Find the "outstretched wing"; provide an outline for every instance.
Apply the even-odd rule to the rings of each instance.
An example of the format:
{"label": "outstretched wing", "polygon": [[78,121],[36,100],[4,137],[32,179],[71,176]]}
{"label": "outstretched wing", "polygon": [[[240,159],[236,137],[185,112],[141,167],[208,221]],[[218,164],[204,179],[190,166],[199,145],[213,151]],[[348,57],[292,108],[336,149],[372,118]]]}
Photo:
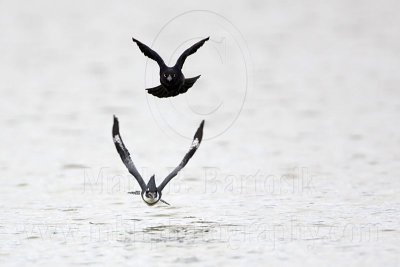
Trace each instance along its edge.
{"label": "outstretched wing", "polygon": [[181,162],[164,180],[159,186],[157,189],[159,190],[157,191],[162,191],[164,188],[171,180],[173,178],[178,174],[181,169],[185,167],[185,166],[196,151],[200,145],[203,135],[204,120],[203,120],[200,125],[195,134],[191,145],[189,150]]}
{"label": "outstretched wing", "polygon": [[119,124],[118,119],[114,114],[114,120],[112,132],[113,137],[113,141],[118,152],[123,162],[127,168],[129,172],[133,175],[139,184],[143,192],[146,188],[146,185],[143,179],[137,170],[130,156],[129,152],[125,146],[119,132]]}
{"label": "outstretched wing", "polygon": [[180,89],[180,93],[184,93],[188,91],[188,89],[190,89],[194,84],[197,80],[199,77],[200,79],[200,75],[197,76],[192,78],[189,78],[185,79],[184,83]]}
{"label": "outstretched wing", "polygon": [[146,89],[148,93],[160,98],[163,98],[171,96],[171,93],[162,85],[160,85],[155,87]]}
{"label": "outstretched wing", "polygon": [[175,65],[175,67],[179,68],[180,69],[182,68],[185,61],[187,57],[195,53],[205,42],[209,40],[209,37],[206,38],[196,43],[189,48],[185,50],[182,54],[178,59]]}
{"label": "outstretched wing", "polygon": [[137,40],[133,38],[132,37],[133,42],[135,42],[144,55],[156,61],[160,67],[165,66],[165,64],[162,58],[153,50],[146,45]]}

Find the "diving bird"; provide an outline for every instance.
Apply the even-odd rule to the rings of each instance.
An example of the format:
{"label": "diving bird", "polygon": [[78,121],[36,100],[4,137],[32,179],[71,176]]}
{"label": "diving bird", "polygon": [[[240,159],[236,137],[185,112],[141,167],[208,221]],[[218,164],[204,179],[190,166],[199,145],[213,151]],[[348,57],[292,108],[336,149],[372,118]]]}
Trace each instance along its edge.
{"label": "diving bird", "polygon": [[162,195],[162,191],[167,184],[171,181],[188,162],[194,154],[200,145],[202,138],[203,134],[204,120],[202,121],[195,134],[191,145],[188,152],[184,157],[180,164],[168,175],[159,186],[156,186],[155,180],[155,176],[153,174],[146,185],[142,177],[136,168],[130,156],[130,154],[124,144],[121,136],[119,132],[119,123],[118,118],[114,115],[113,129],[112,130],[113,141],[118,152],[123,162],[129,171],[134,177],[140,185],[141,191],[129,192],[129,193],[138,195],[139,193],[146,204],[151,206],[155,204],[160,201],[168,205],[168,203],[161,199]]}
{"label": "diving bird", "polygon": [[190,89],[200,76],[200,75],[195,77],[186,79],[182,72],[182,68],[185,61],[187,57],[195,53],[205,42],[209,40],[209,37],[208,37],[196,43],[189,48],[184,51],[178,59],[176,63],[172,68],[166,65],[161,57],[153,50],[144,44],[132,37],[133,42],[135,42],[144,55],[157,62],[159,66],[160,70],[160,81],[161,85],[151,88],[146,89],[148,93],[160,98],[172,97],[186,92]]}

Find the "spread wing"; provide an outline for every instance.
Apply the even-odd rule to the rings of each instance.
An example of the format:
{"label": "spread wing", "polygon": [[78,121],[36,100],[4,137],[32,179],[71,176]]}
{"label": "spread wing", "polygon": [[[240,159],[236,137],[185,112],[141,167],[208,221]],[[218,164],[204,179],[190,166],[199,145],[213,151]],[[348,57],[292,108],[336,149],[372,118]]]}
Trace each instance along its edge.
{"label": "spread wing", "polygon": [[143,192],[146,188],[146,185],[143,179],[137,170],[130,156],[129,152],[125,146],[119,132],[119,124],[118,119],[114,114],[114,120],[112,132],[113,137],[113,141],[118,152],[123,162],[127,168],[129,172],[133,175],[139,184]]}
{"label": "spread wing", "polygon": [[165,64],[162,58],[153,50],[146,45],[137,40],[133,38],[132,37],[133,42],[135,42],[136,43],[143,54],[151,59],[155,60],[158,64],[160,67],[165,66]]}
{"label": "spread wing", "polygon": [[189,48],[185,50],[182,54],[178,59],[175,65],[175,67],[179,68],[180,69],[182,68],[185,61],[187,57],[195,53],[205,42],[209,40],[209,37],[206,38],[196,43]]}
{"label": "spread wing", "polygon": [[178,174],[181,169],[185,167],[185,166],[196,151],[200,145],[203,135],[204,120],[203,120],[200,125],[195,134],[191,145],[188,152],[187,153],[184,157],[180,164],[169,174],[159,186],[157,189],[161,192],[166,185]]}
{"label": "spread wing", "polygon": [[173,94],[169,91],[162,85],[160,85],[155,87],[146,89],[148,93],[160,98],[163,98],[172,96],[175,94]]}
{"label": "spread wing", "polygon": [[199,77],[200,79],[200,75],[197,76],[192,78],[189,78],[185,79],[184,83],[180,89],[180,93],[184,93],[188,91],[188,89],[190,89],[194,84],[197,80]]}

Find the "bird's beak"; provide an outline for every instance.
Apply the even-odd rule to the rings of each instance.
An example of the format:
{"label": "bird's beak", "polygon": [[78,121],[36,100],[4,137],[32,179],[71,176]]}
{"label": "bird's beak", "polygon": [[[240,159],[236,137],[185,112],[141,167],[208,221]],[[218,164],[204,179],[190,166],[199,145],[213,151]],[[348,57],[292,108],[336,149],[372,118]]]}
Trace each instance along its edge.
{"label": "bird's beak", "polygon": [[167,80],[170,82],[172,79],[171,75],[168,75]]}

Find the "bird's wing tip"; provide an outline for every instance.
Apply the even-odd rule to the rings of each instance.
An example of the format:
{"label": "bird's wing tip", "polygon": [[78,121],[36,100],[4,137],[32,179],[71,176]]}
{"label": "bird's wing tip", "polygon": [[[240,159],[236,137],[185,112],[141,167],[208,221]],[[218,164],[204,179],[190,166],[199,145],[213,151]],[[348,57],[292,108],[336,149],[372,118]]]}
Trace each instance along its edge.
{"label": "bird's wing tip", "polygon": [[114,119],[113,123],[113,127],[112,132],[113,136],[115,136],[119,134],[119,123],[118,118],[114,115],[113,114]]}
{"label": "bird's wing tip", "polygon": [[200,75],[190,78],[187,79],[193,79],[197,81],[197,79],[198,79],[202,76]]}
{"label": "bird's wing tip", "polygon": [[201,142],[203,135],[203,130],[205,122],[205,120],[202,120],[194,136],[194,139],[198,139],[199,142]]}

